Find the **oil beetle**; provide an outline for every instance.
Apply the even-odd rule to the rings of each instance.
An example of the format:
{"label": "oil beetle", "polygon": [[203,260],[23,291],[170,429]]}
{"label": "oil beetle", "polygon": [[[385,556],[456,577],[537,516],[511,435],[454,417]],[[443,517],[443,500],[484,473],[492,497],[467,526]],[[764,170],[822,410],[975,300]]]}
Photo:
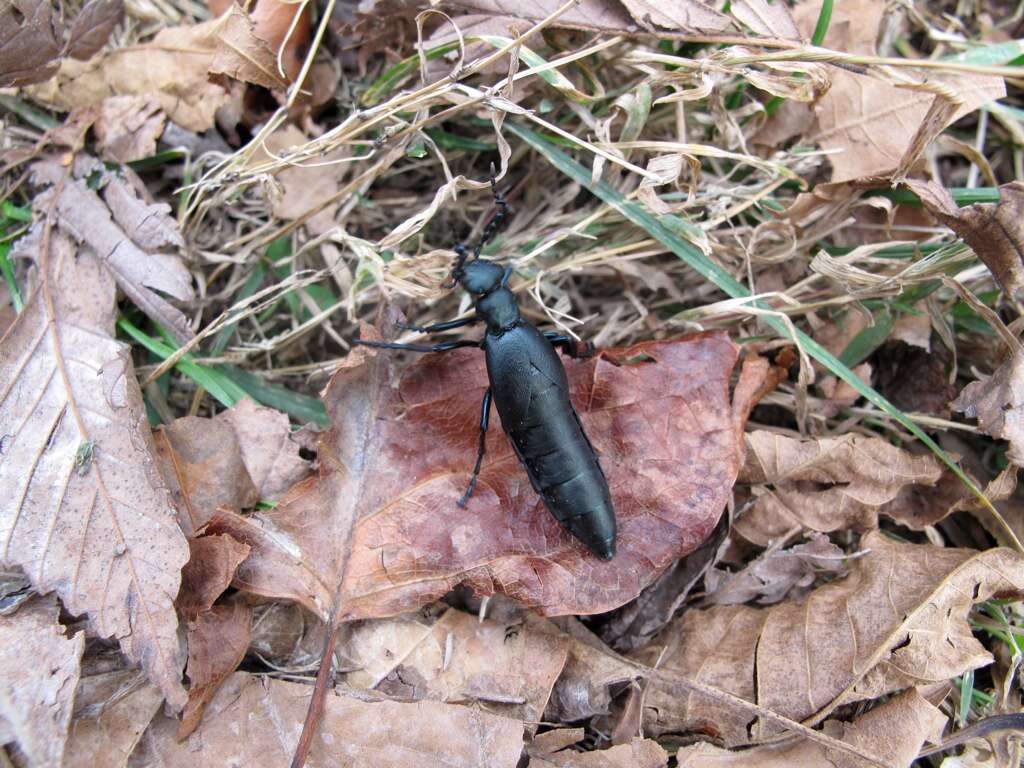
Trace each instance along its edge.
{"label": "oil beetle", "polygon": [[575,341],[552,332],[543,333],[520,315],[516,298],[507,285],[513,271],[479,256],[484,245],[492,238],[509,211],[507,203],[498,191],[492,174],[491,187],[497,209],[471,254],[461,242],[454,247],[457,257],[447,288],[459,285],[471,295],[476,310],[473,316],[423,327],[400,326],[421,333],[434,333],[484,321],[487,333],[481,341],[459,340],[427,345],[356,341],[365,346],[421,352],[443,352],[464,347],[480,347],[485,352],[489,383],[482,402],[478,455],[468,486],[458,505],[464,506],[474,490],[486,450],[486,435],[492,398],[503,427],[534,488],[556,519],[603,561],[615,556],[616,523],[608,485],[595,451],[570,400],[567,376],[554,347],[577,357]]}

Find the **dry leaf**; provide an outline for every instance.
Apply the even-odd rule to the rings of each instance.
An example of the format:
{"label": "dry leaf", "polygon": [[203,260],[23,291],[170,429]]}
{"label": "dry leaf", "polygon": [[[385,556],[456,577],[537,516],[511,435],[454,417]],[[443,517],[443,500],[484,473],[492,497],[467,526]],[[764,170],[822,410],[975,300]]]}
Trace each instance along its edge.
{"label": "dry leaf", "polygon": [[782,550],[765,552],[735,574],[713,566],[705,576],[705,587],[710,603],[716,605],[731,605],[747,603],[756,600],[763,604],[775,603],[787,597],[800,597],[791,593],[794,589],[810,587],[821,573],[840,574],[846,570],[846,554],[824,535],[812,533],[808,542]]}
{"label": "dry leaf", "polygon": [[1009,441],[1008,459],[1019,466],[1024,464],[1024,393],[1020,384],[1024,379],[1024,356],[1020,350],[1015,350],[992,375],[982,378],[967,385],[952,404],[954,411],[961,412],[968,418],[977,418],[979,428],[986,434]]}
{"label": "dry leaf", "polygon": [[[184,301],[194,297],[191,276],[178,255],[147,252],[145,248],[158,248],[164,245],[182,246],[183,242],[166,203],[144,204],[123,176],[106,172],[103,165],[93,158],[82,156],[77,159],[74,176],[65,178],[65,169],[54,161],[44,161],[33,165],[33,181],[39,185],[50,185],[49,189],[36,195],[33,208],[42,217],[55,213],[55,221],[60,228],[98,257],[133,303],[154,320],[164,326],[182,344],[194,336],[185,315],[161,296],[157,290]],[[44,223],[38,221],[31,235],[18,243],[17,250],[24,255],[38,249]],[[95,174],[101,174],[98,183],[104,199],[88,184]]]}
{"label": "dry leaf", "polygon": [[491,712],[531,723],[541,721],[551,690],[565,663],[569,644],[567,638],[522,625],[480,620],[464,612],[450,609],[432,625],[412,617],[367,622],[353,627],[347,641],[340,650],[344,658],[360,669],[345,675],[344,680],[354,688],[378,690],[393,699],[414,701],[426,698],[453,703],[480,701]]}
{"label": "dry leaf", "polygon": [[570,638],[569,655],[563,671],[558,680],[553,691],[545,720],[559,722],[570,722],[589,718],[596,714],[609,714],[611,701],[609,687],[637,678],[636,668],[625,663],[607,648],[603,642],[574,617],[561,617],[550,622],[534,617],[528,617],[528,625],[540,631],[560,631]]}
{"label": "dry leaf", "polygon": [[249,554],[250,548],[227,535],[221,534],[189,539],[190,559],[182,571],[181,590],[176,601],[179,611],[188,619],[193,619],[212,608],[214,603],[230,584],[238,566]]}
{"label": "dry leaf", "polygon": [[0,463],[0,495],[16,501],[0,511],[3,544],[0,560],[21,566],[39,592],[57,591],[71,614],[88,614],[92,629],[100,636],[117,639],[128,658],[139,662],[175,708],[183,706],[185,695],[180,680],[183,660],[177,639],[177,620],[172,602],[189,552],[166,490],[153,463],[150,433],[127,346],[112,339],[115,309],[113,280],[88,248],[78,252],[66,236],[53,231],[48,255],[43,253],[39,267],[46,276],[0,344],[0,434],[4,435],[4,461]]}
{"label": "dry leaf", "polygon": [[[583,0],[558,16],[553,26],[592,30],[610,34],[617,31],[624,32],[634,26],[632,19],[627,15],[617,3],[610,3],[603,0]],[[545,19],[565,4],[559,0],[458,0],[458,10],[488,15],[496,15],[526,20],[532,25]]]}
{"label": "dry leaf", "polygon": [[649,30],[658,27],[673,31],[692,32],[696,31],[719,32],[729,27],[732,23],[728,16],[717,11],[712,7],[698,0],[622,0],[622,3],[639,25]]}
{"label": "dry leaf", "polygon": [[[966,618],[972,605],[995,596],[1012,598],[1024,593],[1024,558],[1009,549],[994,549],[983,552],[898,543],[875,531],[864,536],[860,546],[867,554],[853,561],[849,577],[817,588],[800,604],[788,602],[767,609],[733,606],[688,611],[664,637],[670,644],[654,643],[643,653],[644,661],[660,660],[658,667],[726,690],[793,720],[820,719],[840,705],[873,698],[916,685],[940,682],[990,663],[993,658],[974,637]],[[645,701],[649,732],[695,730],[721,737],[727,745],[743,743],[751,736],[762,739],[777,730],[767,722],[752,723],[750,714],[694,693],[679,696],[652,680]]]}
{"label": "dry leaf", "polygon": [[843,437],[799,440],[764,431],[754,431],[746,435],[748,454],[739,482],[772,487],[762,489],[756,500],[735,523],[735,530],[748,540],[761,546],[767,546],[796,527],[825,532],[846,529],[864,531],[877,527],[880,514],[918,531],[944,517],[955,503],[966,495],[958,480],[931,454],[912,455],[883,439],[847,433]]}
{"label": "dry leaf", "polygon": [[475,351],[423,357],[396,377],[391,356],[358,350],[350,354],[324,394],[335,428],[320,442],[320,476],[298,484],[276,508],[245,518],[220,510],[210,523],[210,532],[226,532],[254,548],[240,568],[234,586],[261,594],[294,599],[326,618],[338,586],[339,619],[394,615],[434,600],[462,581],[483,595],[500,591],[549,615],[606,611],[630,600],[672,561],[697,547],[714,527],[731,489],[742,447],[740,434],[747,410],[767,374],[766,366],[745,363],[733,404],[728,400],[728,381],[737,350],[723,334],[712,332],[673,342],[646,343],[566,364],[572,396],[609,481],[618,521],[618,554],[611,563],[600,562],[566,532],[541,503],[503,434],[495,428],[474,496],[465,510],[456,505],[474,463],[479,437],[479,402],[487,385],[483,356]]}
{"label": "dry leaf", "polygon": [[95,768],[97,760],[101,756],[104,768],[123,768],[162,702],[163,697],[158,689],[147,682],[141,674],[134,670],[115,670],[82,677],[75,698],[75,710],[65,752],[64,768]]}
{"label": "dry leaf", "polygon": [[151,97],[143,95],[113,96],[103,101],[94,128],[98,149],[104,158],[122,164],[142,159],[156,154],[157,143],[165,128],[166,117],[159,103]]}
{"label": "dry leaf", "polygon": [[260,499],[276,501],[284,496],[288,489],[309,475],[312,463],[300,456],[300,444],[291,438],[292,432],[287,415],[271,408],[260,405],[250,398],[244,398],[229,409],[217,415],[216,420],[229,423],[236,435],[243,462],[257,489]]}
{"label": "dry leaf", "polygon": [[87,60],[100,51],[124,15],[124,0],[88,0],[82,7],[71,26],[65,53],[74,59]]}
{"label": "dry leaf", "polygon": [[69,638],[58,620],[59,606],[53,598],[35,598],[0,622],[0,731],[5,730],[10,739],[16,741],[31,765],[40,768],[57,768],[61,767],[85,641],[84,633],[80,632]]}
{"label": "dry leaf", "polygon": [[[938,741],[947,718],[912,688],[882,703],[849,723],[830,720],[825,723],[825,732],[872,755],[881,757],[893,768],[908,768],[914,761],[926,741]],[[754,764],[760,768],[867,768],[875,764],[827,748],[809,739],[775,745],[763,745],[750,750],[732,752],[704,743],[682,748],[677,754],[678,768],[746,768]]]}
{"label": "dry leaf", "polygon": [[0,8],[0,87],[22,86],[48,79],[56,70],[56,60],[61,53],[59,22],[53,16],[50,2],[46,0],[12,0]]}
{"label": "dry leaf", "polygon": [[237,509],[252,507],[261,498],[245,466],[237,436],[229,423],[219,418],[184,417],[158,429],[154,436],[159,458],[159,468],[175,500],[178,510],[178,522],[187,535],[194,536],[209,520],[217,508],[222,506]]}
{"label": "dry leaf", "polygon": [[746,25],[758,35],[770,36],[782,39],[801,40],[801,33],[787,5],[781,2],[769,2],[769,0],[734,0],[730,6],[730,11],[734,17]]}
{"label": "dry leaf", "polygon": [[55,77],[28,90],[33,97],[64,111],[99,105],[107,98],[118,95],[148,95],[157,100],[169,118],[183,128],[198,132],[206,131],[214,125],[214,112],[227,101],[227,92],[219,85],[209,82],[208,77],[217,43],[217,32],[223,20],[216,19],[191,26],[169,27],[160,30],[151,42],[112,52],[86,62],[64,58]]}
{"label": "dry leaf", "polygon": [[668,763],[668,755],[663,748],[651,739],[636,739],[629,743],[598,750],[583,752],[576,752],[570,749],[531,759],[530,764],[531,768],[542,768],[546,766],[556,766],[560,768],[664,768]]}
{"label": "dry leaf", "polygon": [[[273,73],[278,79],[283,75],[277,68],[276,60],[279,52],[284,76],[288,82],[294,82],[299,74],[308,51],[311,28],[311,5],[281,0],[257,0],[247,6],[252,32],[274,55]],[[219,16],[235,4],[230,0],[211,0],[207,3],[212,13]],[[302,14],[299,19],[295,21],[296,14]]]}
{"label": "dry leaf", "polygon": [[[322,719],[306,764],[310,768],[417,768],[442,765],[452,768],[515,768],[522,749],[522,723],[468,707],[431,702],[401,703],[386,701],[371,703],[328,693]],[[290,766],[313,687],[236,672],[217,692],[196,732],[180,744],[175,737],[178,723],[166,717],[157,720],[150,728],[132,762],[138,768],[192,768],[197,765],[220,766],[232,765],[283,768]]]}
{"label": "dry leaf", "polygon": [[[253,83],[270,89],[287,87],[287,81],[278,69],[276,54],[264,40],[256,36],[252,19],[237,5],[232,3],[227,13],[217,20],[213,56],[210,66],[210,73],[223,74],[240,81]],[[263,0],[262,5],[267,4],[268,0]]]}
{"label": "dry leaf", "polygon": [[970,246],[1007,292],[1017,299],[1024,298],[1024,231],[1021,226],[1024,215],[1024,183],[1016,181],[1000,186],[1000,203],[975,204],[959,208],[947,190],[938,183],[908,180],[906,184],[920,199],[929,212],[942,223],[949,227]]}
{"label": "dry leaf", "polygon": [[237,668],[245,656],[251,637],[252,609],[237,600],[226,605],[215,606],[189,621],[187,629],[188,661],[186,670],[190,682],[188,702],[183,710],[177,738],[182,741],[198,727],[206,707],[220,686]]}
{"label": "dry leaf", "polygon": [[[815,106],[819,129],[808,138],[825,149],[835,151],[828,156],[833,167],[832,182],[839,182],[875,175],[887,175],[895,170],[911,147],[919,128],[924,122],[935,96],[931,92],[905,89],[872,77],[843,70],[835,70],[832,74],[832,86]],[[934,75],[930,77],[948,87],[961,99],[961,103],[933,128],[935,135],[951,123],[988,102],[1005,96],[1005,85],[1001,77],[962,74],[955,77]]]}

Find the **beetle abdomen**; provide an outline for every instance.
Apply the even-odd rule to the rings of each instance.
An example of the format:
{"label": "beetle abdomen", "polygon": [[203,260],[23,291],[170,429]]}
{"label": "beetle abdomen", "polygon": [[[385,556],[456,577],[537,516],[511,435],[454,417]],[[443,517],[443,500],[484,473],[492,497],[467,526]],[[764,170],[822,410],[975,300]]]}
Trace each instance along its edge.
{"label": "beetle abdomen", "polygon": [[534,327],[524,325],[496,337],[488,336],[484,344],[494,399],[502,424],[530,478],[532,484],[553,516],[602,559],[611,559],[615,551],[615,517],[606,480],[595,453],[569,400],[568,383],[561,362],[547,340]]}

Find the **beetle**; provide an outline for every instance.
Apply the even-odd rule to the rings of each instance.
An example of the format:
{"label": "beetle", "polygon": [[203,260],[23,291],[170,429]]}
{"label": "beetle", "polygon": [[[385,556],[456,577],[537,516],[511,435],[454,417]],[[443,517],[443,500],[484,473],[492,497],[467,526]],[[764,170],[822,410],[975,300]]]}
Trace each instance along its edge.
{"label": "beetle", "polygon": [[508,214],[508,204],[498,191],[492,175],[491,187],[497,209],[471,253],[461,242],[454,247],[457,258],[446,287],[460,286],[471,295],[475,310],[471,317],[424,326],[399,325],[405,329],[428,334],[482,322],[487,326],[482,340],[456,340],[427,345],[357,340],[358,345],[421,352],[443,352],[466,347],[478,347],[484,350],[489,383],[482,402],[477,456],[467,489],[457,504],[464,508],[475,487],[485,453],[490,410],[493,401],[504,429],[533,486],[555,518],[601,560],[612,560],[616,550],[616,521],[608,485],[596,453],[570,400],[567,374],[554,348],[558,347],[571,356],[580,356],[574,339],[551,332],[542,332],[520,315],[517,298],[507,286],[513,270],[481,257],[481,252]]}

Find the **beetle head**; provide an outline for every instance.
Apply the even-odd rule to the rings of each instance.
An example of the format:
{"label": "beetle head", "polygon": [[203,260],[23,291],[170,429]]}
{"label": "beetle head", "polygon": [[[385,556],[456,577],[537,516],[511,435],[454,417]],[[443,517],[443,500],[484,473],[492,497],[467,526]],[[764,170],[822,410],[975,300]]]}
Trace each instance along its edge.
{"label": "beetle head", "polygon": [[453,276],[467,292],[475,296],[486,295],[501,286],[506,281],[506,270],[499,265],[485,259],[475,259],[456,267]]}

